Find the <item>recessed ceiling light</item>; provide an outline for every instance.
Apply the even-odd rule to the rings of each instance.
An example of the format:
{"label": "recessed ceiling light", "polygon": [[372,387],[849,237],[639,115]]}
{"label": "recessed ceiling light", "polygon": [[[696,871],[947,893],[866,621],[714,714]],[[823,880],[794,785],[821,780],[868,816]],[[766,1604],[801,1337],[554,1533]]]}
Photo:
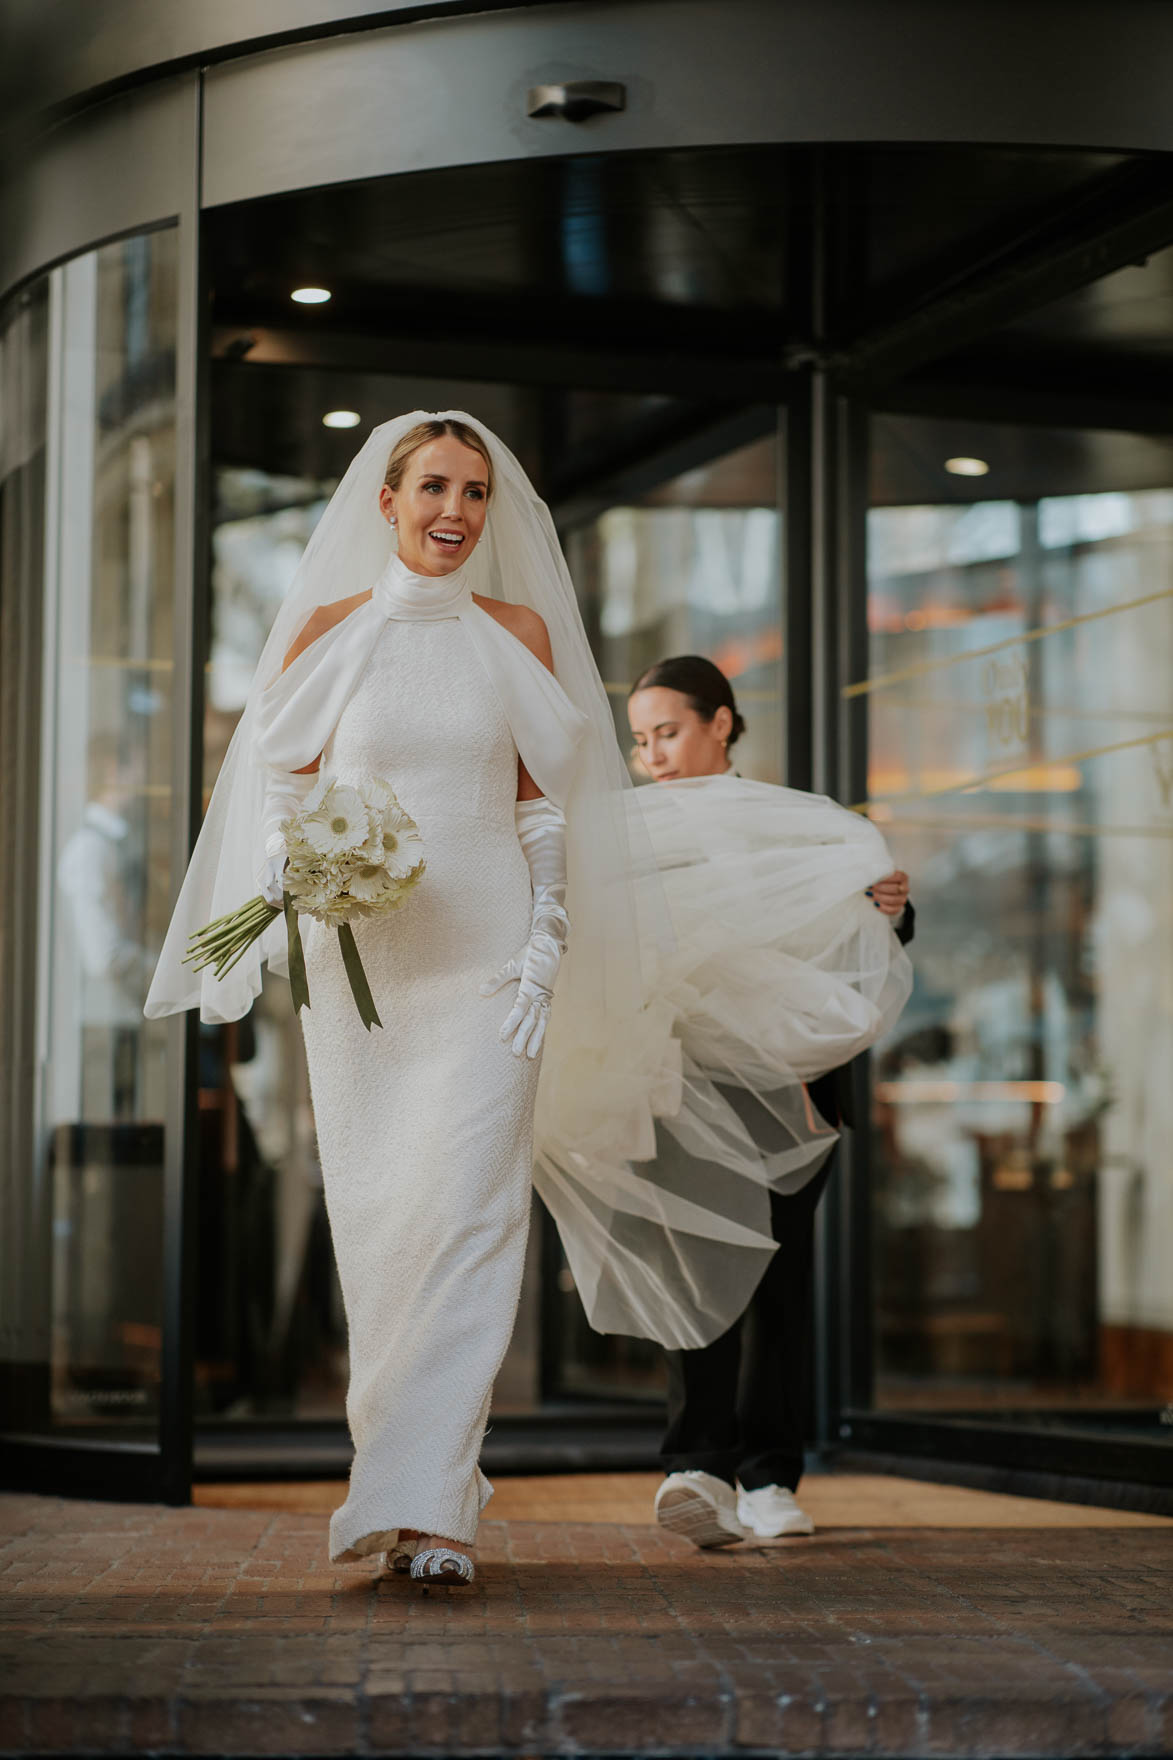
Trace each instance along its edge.
{"label": "recessed ceiling light", "polygon": [[962,456],[950,458],[945,461],[945,469],[949,472],[960,476],[977,477],[983,476],[988,473],[990,467],[987,462],[979,458]]}
{"label": "recessed ceiling light", "polygon": [[330,290],[320,287],[307,286],[294,289],[291,294],[292,300],[298,303],[307,304],[320,304],[329,301],[332,296]]}
{"label": "recessed ceiling light", "polygon": [[360,424],[362,418],[359,413],[351,410],[340,409],[328,412],[322,417],[323,424],[329,428],[346,429],[353,428]]}

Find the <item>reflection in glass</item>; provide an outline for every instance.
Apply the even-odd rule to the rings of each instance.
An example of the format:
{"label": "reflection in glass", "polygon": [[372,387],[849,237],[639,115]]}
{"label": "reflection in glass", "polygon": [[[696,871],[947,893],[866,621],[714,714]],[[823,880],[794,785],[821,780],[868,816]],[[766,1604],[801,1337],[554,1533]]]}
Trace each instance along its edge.
{"label": "reflection in glass", "polygon": [[[1167,1149],[1173,1127],[1173,720],[1173,491],[1115,489],[958,505],[882,506],[869,516],[869,808],[912,875],[917,908],[916,991],[896,1037],[876,1055],[878,1401],[888,1407],[1152,1407],[1173,1396],[1173,1183]],[[997,456],[994,432],[972,450]]]}
{"label": "reflection in glass", "polygon": [[632,744],[624,706],[631,682],[652,662],[671,654],[700,653],[715,661],[733,682],[749,728],[737,751],[742,772],[763,781],[783,781],[782,655],[783,651],[781,521],[777,504],[777,437],[772,431],[765,438],[714,459],[654,487],[629,505],[616,505],[566,535],[568,557],[598,662],[615,711],[617,734],[625,751]]}
{"label": "reflection in glass", "polygon": [[142,1004],[169,913],[176,275],[176,234],[163,230],[106,246],[55,269],[45,283],[44,554],[25,584],[43,615],[36,938],[34,1133],[27,1164],[28,1206],[18,1228],[19,1249],[39,1271],[40,1290],[22,1296],[27,1368],[17,1398],[17,1420],[25,1428],[72,1424],[91,1432],[156,1421],[160,1379],[165,1027],[142,1019]]}
{"label": "reflection in glass", "polygon": [[[347,1367],[345,1322],[330,1243],[301,1036],[289,999],[288,984],[264,971],[262,992],[246,1018],[223,1028],[201,1024],[198,1098],[202,1172],[199,1226],[201,1257],[220,1269],[215,1282],[200,1282],[196,1329],[196,1412],[207,1419],[294,1416],[305,1420],[343,1418]],[[268,630],[334,484],[225,467],[216,471],[210,644],[206,680],[204,739],[204,800],[208,799],[245,701]]]}

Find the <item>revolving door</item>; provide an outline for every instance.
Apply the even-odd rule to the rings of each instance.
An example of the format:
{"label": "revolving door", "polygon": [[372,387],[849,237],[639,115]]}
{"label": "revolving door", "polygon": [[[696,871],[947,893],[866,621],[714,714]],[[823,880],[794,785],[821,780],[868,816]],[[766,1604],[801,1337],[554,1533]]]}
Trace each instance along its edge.
{"label": "revolving door", "polygon": [[[1086,684],[1085,619],[1105,624],[1124,651],[1167,651],[1163,532],[1173,453],[1139,406],[1127,418],[1151,432],[1128,437],[1017,386],[1022,354],[1063,310],[1041,256],[1056,249],[1056,207],[1085,217],[1129,189],[1156,197],[1150,174],[1109,156],[765,148],[429,172],[221,208],[204,222],[216,294],[210,345],[213,508],[206,750],[213,765],[268,614],[327,492],[369,424],[402,407],[470,407],[518,451],[555,513],[622,743],[629,682],[662,653],[703,651],[729,673],[750,726],[739,767],[757,779],[824,788],[883,823],[927,910],[924,972],[904,1025],[876,1052],[873,1080],[822,1215],[818,1428],[823,1444],[918,1447],[1095,1461],[1097,1472],[1144,1478],[1160,1469],[1160,1382],[1127,1381],[1101,1263],[1124,1223],[1111,1142],[1136,1130],[1113,1112],[1106,1069],[1133,1056],[1113,1012],[1114,970],[1089,970],[1104,922],[1135,907],[1163,921],[1158,903],[1122,902],[1107,855],[1123,836],[1158,847],[1164,834],[1145,781],[1167,738],[1158,662],[1141,701],[1124,710],[1114,677],[1102,675],[1094,712],[1069,706]],[[664,1380],[655,1346],[590,1333],[549,1222],[537,1216],[518,1332],[496,1396],[494,1427],[540,1464],[545,1436],[584,1463],[650,1461]],[[901,313],[885,335],[878,314],[942,276],[945,248],[929,224],[943,178],[964,198],[949,269],[994,221],[1014,237],[1023,316],[999,331],[1007,268],[969,331]],[[340,1414],[346,1362],[320,1203],[302,1199],[305,1280],[319,1291],[317,1367],[279,1388],[273,1420]],[[233,1399],[196,1403],[221,1449],[267,1413],[238,1367],[225,1380]],[[278,1086],[270,1106],[278,1134],[300,1117],[305,1135],[285,1153],[316,1177],[305,1091]],[[996,879],[958,915],[940,871],[982,874],[984,839],[997,844]],[[1112,786],[1135,800],[1122,824],[1108,810],[1096,766],[1123,749],[1139,754]],[[1135,1262],[1110,1274],[1126,1308],[1153,1273]],[[260,1104],[260,1064],[233,1071],[237,1105]],[[275,1035],[289,1011],[280,994],[258,1008],[257,1035]],[[1141,1173],[1145,1205],[1161,1210],[1159,1175]],[[765,189],[783,193],[772,228],[760,220]],[[1041,231],[1033,265],[1018,236],[1029,223]]]}
{"label": "revolving door", "polygon": [[[1164,1271],[1173,1212],[1162,1153],[1170,1007],[1170,401],[1166,394],[1173,193],[1162,121],[1099,112],[1140,70],[1054,89],[1046,34],[1022,25],[1026,111],[1012,117],[992,21],[966,18],[969,71],[919,9],[898,68],[857,8],[837,8],[831,64],[811,10],[736,0],[718,23],[687,0],[494,10],[268,44],[186,44],[190,60],[65,120],[4,242],[0,785],[18,833],[5,847],[0,1023],[6,1089],[2,1468],[8,1482],[182,1499],[197,1473],[335,1474],[344,1468],[345,1331],[331,1260],[305,1073],[287,996],[274,983],[233,1029],[137,1022],[133,991],[153,955],[264,634],[319,510],[371,425],[403,408],[467,406],[513,446],[555,513],[622,744],[630,679],[661,653],[704,651],[729,674],[748,722],[746,774],[830,793],[881,823],[918,901],[917,991],[893,1042],[876,1048],[819,1222],[814,1438],[821,1447],[1152,1486],[1167,1477],[1173,1326]],[[513,1466],[637,1464],[651,1459],[663,1379],[654,1347],[589,1334],[555,1241],[540,1217],[490,1441]],[[607,75],[626,80],[626,108],[577,120],[531,110],[531,87]],[[1131,55],[1119,9],[1073,67]],[[660,31],[688,48],[665,66]]]}

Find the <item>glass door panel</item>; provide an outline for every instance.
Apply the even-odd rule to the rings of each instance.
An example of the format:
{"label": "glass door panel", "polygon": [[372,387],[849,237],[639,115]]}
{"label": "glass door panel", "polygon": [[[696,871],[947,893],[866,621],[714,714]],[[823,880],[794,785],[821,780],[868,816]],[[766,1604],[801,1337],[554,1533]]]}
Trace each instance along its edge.
{"label": "glass door panel", "polygon": [[[44,636],[40,697],[39,808],[22,821],[40,830],[24,903],[6,892],[7,928],[31,937],[25,952],[35,999],[30,1025],[31,1080],[25,1113],[33,1125],[4,1174],[14,1227],[6,1233],[8,1327],[6,1426],[23,1434],[157,1444],[162,1358],[162,1257],[166,1025],[144,1020],[141,1010],[174,897],[170,862],[177,233],[167,228],[107,245],[53,270],[44,285],[44,554],[22,574],[5,569],[4,594]],[[19,758],[5,750],[3,772]]]}
{"label": "glass door panel", "polygon": [[[736,751],[740,770],[762,781],[781,782],[784,776],[782,542],[778,497],[779,444],[772,411],[762,411],[762,438],[702,462],[638,495],[609,507],[586,524],[573,526],[565,535],[568,559],[616,719],[617,735],[625,752],[631,745],[625,699],[634,679],[657,659],[691,652],[711,658],[733,682],[748,727]],[[636,781],[647,780],[636,766]]]}
{"label": "glass door panel", "polygon": [[[1167,1150],[1173,1117],[1173,711],[1173,446],[1126,436],[1056,434],[968,426],[965,446],[930,422],[884,417],[873,422],[873,478],[887,504],[872,507],[869,541],[869,812],[889,836],[918,906],[914,997],[896,1033],[875,1055],[875,1400],[882,1410],[1072,1415],[1156,1434],[1157,1409],[1173,1397],[1173,1182]],[[989,474],[950,482],[943,460],[962,466]]]}
{"label": "glass door panel", "polygon": [[[264,971],[262,992],[247,1017],[224,1028],[199,1024],[198,1123],[202,1172],[198,1224],[200,1261],[219,1267],[216,1280],[200,1279],[197,1297],[195,1391],[196,1421],[276,1419],[344,1422],[347,1367],[345,1324],[332,1254],[300,1031],[289,1000],[288,983]],[[210,643],[205,679],[203,798],[205,807],[239,717],[274,615],[333,488],[333,481],[220,465],[214,475]]]}

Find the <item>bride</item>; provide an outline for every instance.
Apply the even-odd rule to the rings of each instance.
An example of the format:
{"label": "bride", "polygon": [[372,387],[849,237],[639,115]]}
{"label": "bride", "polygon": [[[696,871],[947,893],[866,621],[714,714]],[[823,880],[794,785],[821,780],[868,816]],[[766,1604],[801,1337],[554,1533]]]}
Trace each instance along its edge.
{"label": "bride", "polygon": [[205,1021],[239,1019],[261,988],[260,963],[288,970],[281,918],[221,982],[181,964],[188,934],[257,890],[279,903],[286,853],[280,827],[322,778],[361,783],[385,777],[420,828],[427,873],[402,910],[353,927],[384,1030],[366,1031],[351,997],[335,936],[317,921],[301,918],[311,1007],[301,1013],[330,1222],[348,1320],[351,1372],[347,1408],[355,1451],[347,1498],[330,1523],[330,1558],[349,1562],[377,1552],[416,1579],[469,1583],[478,1518],[492,1490],[477,1464],[494,1380],[506,1350],[518,1302],[528,1226],[535,1098],[555,981],[578,1043],[600,1042],[641,1000],[623,794],[627,779],[550,516],[510,451],[464,412],[414,413],[376,428],[348,471],[311,539],[265,649],[240,725],[224,762],[145,1008],[150,1017],[198,1006]]}

